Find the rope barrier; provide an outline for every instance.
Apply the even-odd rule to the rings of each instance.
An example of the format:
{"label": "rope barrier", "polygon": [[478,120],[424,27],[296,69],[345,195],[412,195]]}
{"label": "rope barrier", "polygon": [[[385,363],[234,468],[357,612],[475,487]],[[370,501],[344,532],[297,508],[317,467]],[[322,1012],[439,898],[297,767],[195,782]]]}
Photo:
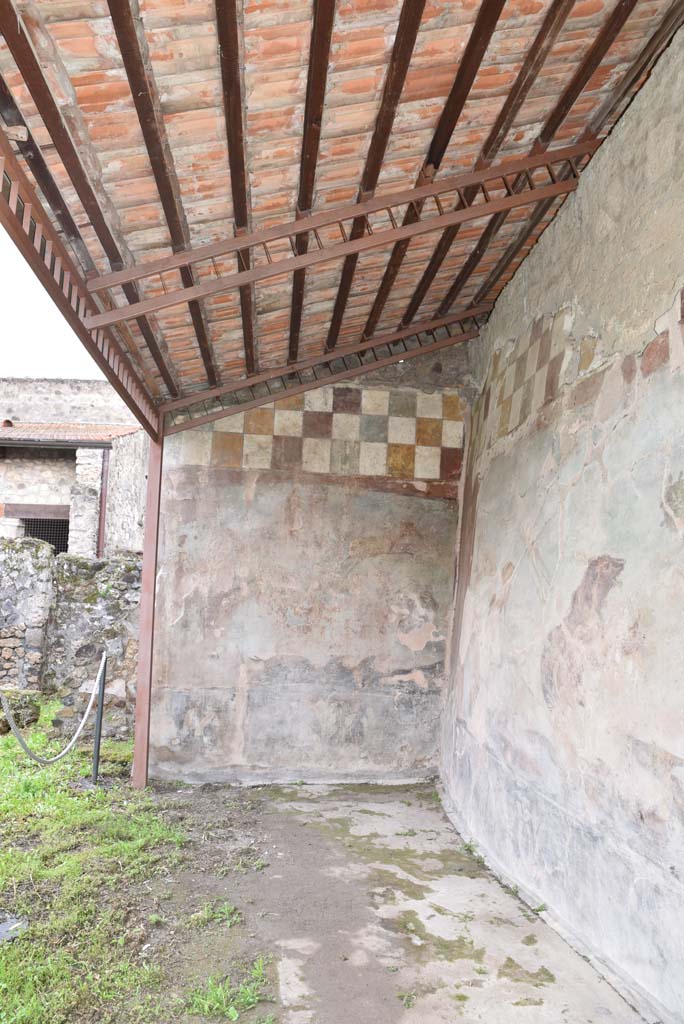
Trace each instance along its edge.
{"label": "rope barrier", "polygon": [[103,652],[101,661],[95,685],[92,690],[91,697],[82,720],[67,746],[56,756],[49,758],[44,758],[37,754],[29,748],[16,724],[8,701],[5,695],[0,692],[0,702],[12,732],[22,748],[28,756],[40,765],[47,766],[58,762],[72,750],[83,730],[90,714],[100,689],[101,682],[106,668],[107,652]]}

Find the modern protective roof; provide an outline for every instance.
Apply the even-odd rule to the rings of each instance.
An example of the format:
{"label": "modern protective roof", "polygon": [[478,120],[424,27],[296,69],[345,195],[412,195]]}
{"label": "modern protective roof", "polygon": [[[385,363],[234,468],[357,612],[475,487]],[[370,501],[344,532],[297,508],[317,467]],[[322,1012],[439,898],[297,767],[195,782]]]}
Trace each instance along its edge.
{"label": "modern protective roof", "polygon": [[684,18],[683,0],[321,0],[40,0],[0,0],[0,133],[5,163],[0,219],[32,258],[25,234],[55,280],[55,256],[35,244],[37,203],[27,198],[30,185],[54,232],[58,285],[78,319],[77,329],[116,386],[128,391],[139,419],[154,431],[161,408],[171,431],[242,405],[272,400],[277,391],[313,387],[417,352],[474,337],[497,296],[564,199]]}

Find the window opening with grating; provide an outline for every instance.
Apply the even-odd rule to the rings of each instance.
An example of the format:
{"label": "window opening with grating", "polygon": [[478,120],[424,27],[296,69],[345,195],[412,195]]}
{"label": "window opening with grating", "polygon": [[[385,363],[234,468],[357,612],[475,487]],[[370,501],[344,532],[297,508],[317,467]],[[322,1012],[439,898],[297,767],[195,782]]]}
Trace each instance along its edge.
{"label": "window opening with grating", "polygon": [[47,541],[54,547],[56,554],[67,552],[69,536],[69,519],[55,519],[23,518],[25,536]]}

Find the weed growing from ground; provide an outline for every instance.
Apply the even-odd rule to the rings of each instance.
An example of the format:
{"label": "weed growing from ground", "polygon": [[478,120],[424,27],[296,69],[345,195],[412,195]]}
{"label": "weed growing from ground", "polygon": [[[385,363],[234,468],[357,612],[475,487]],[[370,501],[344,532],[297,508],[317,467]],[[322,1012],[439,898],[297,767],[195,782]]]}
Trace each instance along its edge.
{"label": "weed growing from ground", "polygon": [[[266,978],[265,973],[266,961],[264,957],[257,957],[246,976],[235,985],[230,978],[210,977],[204,984],[193,989],[188,996],[186,1006],[191,1013],[232,1021],[238,1021],[243,1013],[253,1009],[270,998],[265,994]],[[261,1019],[261,1024],[276,1024],[272,1015]]]}
{"label": "weed growing from ground", "polygon": [[205,927],[210,924],[215,923],[225,924],[229,928],[241,923],[242,919],[240,911],[234,906],[227,902],[222,903],[206,903],[201,910],[192,915],[190,919],[191,926],[196,927]]}
{"label": "weed growing from ground", "polygon": [[[155,1008],[162,980],[161,971],[141,957],[128,933],[126,908],[118,892],[125,883],[149,879],[178,859],[184,836],[158,816],[148,795],[132,790],[128,784],[131,744],[103,742],[100,763],[108,785],[89,790],[83,786],[90,771],[90,755],[86,749],[52,766],[38,767],[21,755],[11,734],[0,738],[0,900],[5,911],[26,920],[29,928],[13,942],[0,947],[0,1024],[67,1024],[95,1017],[103,1024],[120,1019],[119,1006],[127,1005],[127,1021],[146,1022]],[[55,708],[48,705],[30,736],[31,747],[48,756],[54,752],[45,732]]]}

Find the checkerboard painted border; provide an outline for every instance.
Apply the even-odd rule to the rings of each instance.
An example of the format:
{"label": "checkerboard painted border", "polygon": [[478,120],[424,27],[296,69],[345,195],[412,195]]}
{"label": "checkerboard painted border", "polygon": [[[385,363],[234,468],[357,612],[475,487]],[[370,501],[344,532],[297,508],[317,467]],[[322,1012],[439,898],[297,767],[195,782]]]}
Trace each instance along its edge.
{"label": "checkerboard painted border", "polygon": [[465,404],[455,391],[427,393],[411,389],[336,385],[313,390],[217,420],[206,433],[207,441],[198,439],[196,431],[184,432],[179,462],[199,462],[229,469],[281,471],[414,482],[419,488],[433,482],[455,483],[460,477],[463,457]]}
{"label": "checkerboard painted border", "polygon": [[518,428],[532,416],[536,416],[545,404],[555,399],[559,392],[561,371],[571,324],[569,314],[562,312],[553,317],[543,317],[534,322],[530,330],[515,340],[509,351],[501,350],[494,353],[486,385],[474,411],[473,432],[481,447],[491,447],[497,440]]}

